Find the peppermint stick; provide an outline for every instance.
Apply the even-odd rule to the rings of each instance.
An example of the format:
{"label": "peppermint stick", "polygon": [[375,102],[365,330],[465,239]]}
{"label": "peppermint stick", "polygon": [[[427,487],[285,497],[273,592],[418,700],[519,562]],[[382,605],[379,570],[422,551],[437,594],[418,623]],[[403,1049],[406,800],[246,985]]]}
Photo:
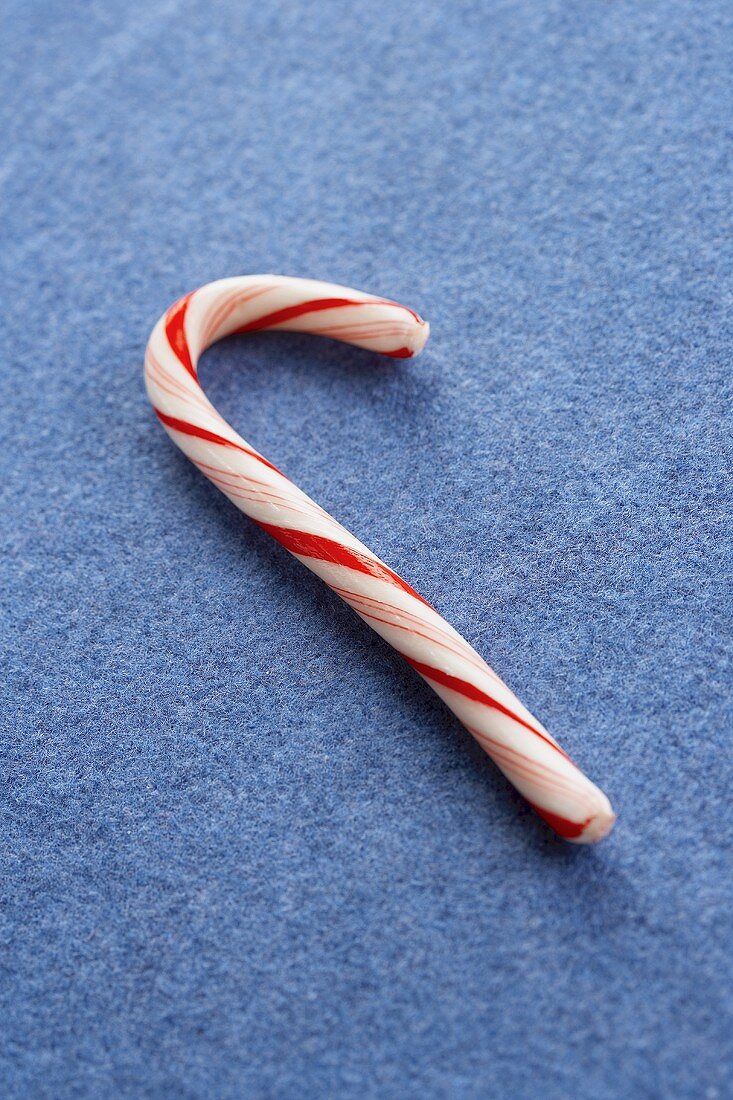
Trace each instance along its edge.
{"label": "peppermint stick", "polygon": [[479,655],[416,591],[238,435],[215,410],[198,383],[197,362],[204,349],[227,335],[269,330],[317,333],[400,359],[417,356],[427,340],[430,326],[415,313],[402,305],[348,288],[310,280],[264,275],[230,278],[208,284],[178,300],[157,323],[146,349],[145,367],[147,391],[155,412],[171,439],[231,501],[319,577],[418,672],[450,708],[519,791],[559,835],[575,843],[593,843],[611,831],[615,818],[608,799],[580,770]]}

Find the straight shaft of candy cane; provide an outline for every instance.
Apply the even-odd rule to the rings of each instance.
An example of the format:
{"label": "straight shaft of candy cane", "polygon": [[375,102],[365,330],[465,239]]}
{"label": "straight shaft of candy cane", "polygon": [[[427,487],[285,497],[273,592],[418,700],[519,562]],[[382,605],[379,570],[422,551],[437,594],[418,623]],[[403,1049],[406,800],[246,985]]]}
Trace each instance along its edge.
{"label": "straight shaft of candy cane", "polygon": [[223,336],[265,330],[287,330],[322,334],[396,358],[410,358],[422,349],[430,328],[417,314],[401,305],[340,286],[306,280],[267,275],[226,279],[206,285],[176,302],[159,321],[150,338],[145,361],[146,386],[155,412],[173,441],[231,501],[330,586],[369,625],[398,651],[441,697],[538,813],[564,838],[581,844],[596,841],[610,830],[615,819],[608,799],[578,768],[479,655],[426,601],[376,556],[248,444],[219,416],[198,383],[197,362],[204,349]]}

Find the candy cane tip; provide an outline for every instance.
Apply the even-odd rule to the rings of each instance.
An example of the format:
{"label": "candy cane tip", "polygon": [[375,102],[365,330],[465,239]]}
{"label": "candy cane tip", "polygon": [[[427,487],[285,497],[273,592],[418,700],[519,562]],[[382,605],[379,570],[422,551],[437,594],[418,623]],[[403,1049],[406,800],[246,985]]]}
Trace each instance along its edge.
{"label": "candy cane tip", "polygon": [[616,816],[606,796],[600,792],[602,799],[602,804],[598,811],[584,824],[583,830],[578,837],[568,838],[571,842],[579,844],[594,844],[606,837],[612,830],[616,820]]}
{"label": "candy cane tip", "polygon": [[417,356],[423,349],[430,335],[430,326],[428,322],[420,318],[418,323],[415,326],[411,334],[409,344],[412,357]]}

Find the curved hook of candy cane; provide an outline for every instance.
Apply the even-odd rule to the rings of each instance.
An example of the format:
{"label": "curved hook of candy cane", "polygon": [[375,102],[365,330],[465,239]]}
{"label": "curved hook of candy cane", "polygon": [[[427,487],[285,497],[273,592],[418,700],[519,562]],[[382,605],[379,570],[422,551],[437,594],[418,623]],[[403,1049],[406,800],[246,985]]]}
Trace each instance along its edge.
{"label": "curved hook of candy cane", "polygon": [[428,338],[429,326],[413,311],[388,300],[343,287],[309,280],[264,275],[224,279],[204,286],[177,301],[158,322],[150,338],[145,361],[146,385],[154,410],[173,441],[229,499],[331,587],[368,625],[389,642],[440,696],[534,808],[564,839],[579,843],[596,842],[610,831],[615,818],[608,799],[582,772],[476,652],[420,595],[246,442],[219,415],[198,384],[197,360],[207,346],[227,335],[265,330],[310,332],[328,336],[396,358],[416,356]]}

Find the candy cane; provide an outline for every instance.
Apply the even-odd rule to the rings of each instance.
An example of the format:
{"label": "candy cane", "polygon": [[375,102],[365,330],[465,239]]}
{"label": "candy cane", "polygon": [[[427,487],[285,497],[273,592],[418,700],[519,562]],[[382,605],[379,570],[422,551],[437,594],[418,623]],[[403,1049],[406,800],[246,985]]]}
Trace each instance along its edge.
{"label": "candy cane", "polygon": [[267,275],[223,279],[180,298],[157,323],[146,350],[145,371],[147,389],[153,408],[172,440],[227,497],[320,578],[415,669],[446,703],[515,786],[560,836],[577,843],[596,842],[610,831],[615,818],[608,799],[581,771],[470,645],[402,579],[239,436],[217,413],[198,383],[197,362],[204,349],[224,336],[271,329],[317,333],[397,358],[411,358],[424,347],[430,328],[416,313],[396,303],[347,288],[309,280]]}

